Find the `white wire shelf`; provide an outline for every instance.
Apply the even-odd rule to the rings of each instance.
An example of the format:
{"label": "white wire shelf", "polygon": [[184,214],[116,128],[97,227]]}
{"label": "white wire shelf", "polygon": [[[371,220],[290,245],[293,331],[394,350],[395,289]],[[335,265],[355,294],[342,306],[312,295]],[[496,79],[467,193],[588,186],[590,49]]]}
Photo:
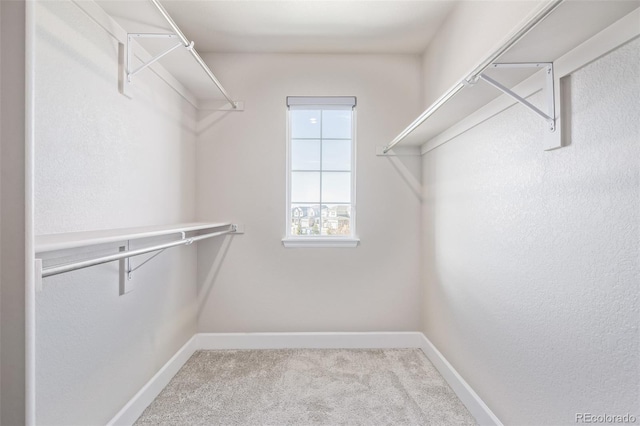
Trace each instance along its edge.
{"label": "white wire shelf", "polygon": [[166,225],[112,229],[78,232],[39,235],[35,237],[35,253],[42,253],[60,250],[77,248],[109,243],[176,234],[178,235],[184,232],[191,232],[228,227],[232,224],[228,222],[219,223],[207,222],[195,222],[193,223],[185,223]]}
{"label": "white wire shelf", "polygon": [[[425,148],[431,140],[441,139],[441,135],[474,113],[501,96],[502,92],[483,81],[478,81],[482,73],[500,80],[505,87],[513,88],[530,79],[540,71],[534,68],[500,71],[491,65],[495,63],[554,63],[560,58],[567,56],[575,49],[599,33],[631,13],[638,8],[638,2],[608,2],[552,1],[548,3],[551,10],[534,18],[519,30],[525,29],[528,24],[534,24],[527,30],[522,32],[516,31],[497,49],[493,51],[469,74],[463,77],[414,120],[383,148],[384,154],[392,150],[394,146],[421,147]],[[564,76],[562,71],[556,74],[556,110],[560,101],[558,94],[559,87],[558,80]],[[560,137],[557,137],[546,150],[560,147]],[[559,134],[560,130],[556,128],[555,133]],[[556,111],[556,120],[560,111]]]}

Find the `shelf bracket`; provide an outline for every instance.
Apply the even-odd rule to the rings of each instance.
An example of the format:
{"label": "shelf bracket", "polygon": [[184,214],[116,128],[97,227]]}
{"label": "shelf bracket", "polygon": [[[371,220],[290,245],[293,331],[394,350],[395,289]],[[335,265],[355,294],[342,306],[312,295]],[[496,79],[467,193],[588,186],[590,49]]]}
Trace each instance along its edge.
{"label": "shelf bracket", "polygon": [[[129,269],[130,264],[129,263],[128,258],[123,258],[118,260],[119,274],[119,295],[123,295],[132,291],[133,290],[132,283],[129,283],[130,278]],[[127,246],[120,246],[118,251],[122,253],[128,251],[129,245],[129,241],[127,241]]]}
{"label": "shelf bracket", "polygon": [[167,249],[162,249],[151,256],[144,261],[142,263],[135,267],[131,267],[130,261],[127,270],[127,277],[130,281],[133,277],[133,272],[134,272],[150,261],[157,256],[164,252]]}
{"label": "shelf bracket", "polygon": [[546,95],[547,111],[546,113],[541,110],[528,101],[497,81],[483,73],[479,74],[479,78],[511,97],[541,117],[547,122],[549,131],[553,133],[556,129],[555,110],[555,99],[554,80],[553,63],[545,62],[536,62],[532,63],[496,63],[492,64],[487,68],[492,68],[496,69],[501,68],[546,68],[546,73],[545,80],[546,84],[545,91]]}
{"label": "shelf bracket", "polygon": [[[126,79],[129,84],[132,82],[132,78],[141,71],[147,68],[174,50],[184,45],[181,41],[143,64],[135,70],[132,69],[133,49],[133,40],[137,38],[174,39],[178,39],[177,34],[164,34],[142,33],[129,33],[127,36],[127,44],[126,51],[127,49],[126,68]],[[193,41],[189,46],[185,46],[188,49],[193,48]]]}
{"label": "shelf bracket", "polygon": [[[135,267],[132,266],[131,258],[128,257],[120,260],[119,266],[120,282],[120,295],[123,295],[132,291],[133,287],[132,283],[128,283],[133,279],[133,273],[156,257],[164,252],[166,248],[159,250]],[[119,252],[130,251],[130,242],[127,241],[127,246],[122,246],[119,248]],[[182,231],[180,232],[182,240],[186,239],[186,232]]]}
{"label": "shelf bracket", "polygon": [[[195,52],[194,45],[194,41],[183,40],[178,33],[128,33],[126,43],[119,43],[119,58],[120,74],[119,89],[123,95],[132,98],[132,83],[135,76],[178,48],[183,47],[199,58]],[[133,42],[137,39],[159,39],[178,40],[176,44],[143,63],[135,69],[133,68],[134,58],[134,51]],[[199,110],[226,111],[244,111],[244,102],[232,101],[228,96],[215,77],[202,62],[202,66],[226,98],[228,103],[223,106],[219,105],[219,101],[206,101],[202,104],[194,104]]]}

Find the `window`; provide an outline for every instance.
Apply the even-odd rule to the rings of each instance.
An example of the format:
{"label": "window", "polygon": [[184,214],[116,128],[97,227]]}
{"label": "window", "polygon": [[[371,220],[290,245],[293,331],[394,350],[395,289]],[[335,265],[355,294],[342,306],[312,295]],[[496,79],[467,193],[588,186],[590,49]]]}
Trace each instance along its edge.
{"label": "window", "polygon": [[287,189],[287,225],[285,246],[354,246],[358,243],[355,234],[355,97],[287,97],[288,110]]}

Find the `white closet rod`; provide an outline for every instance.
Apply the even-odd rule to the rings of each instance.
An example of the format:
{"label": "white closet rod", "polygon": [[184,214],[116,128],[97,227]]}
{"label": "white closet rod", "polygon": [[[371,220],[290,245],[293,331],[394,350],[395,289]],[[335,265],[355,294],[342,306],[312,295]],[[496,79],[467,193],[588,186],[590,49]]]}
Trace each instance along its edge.
{"label": "white closet rod", "polygon": [[520,40],[524,36],[540,22],[555,10],[564,0],[554,0],[549,2],[546,6],[530,19],[501,46],[484,59],[471,73],[457,83],[446,92],[431,105],[415,120],[395,138],[383,149],[383,153],[385,154],[423,123],[428,118],[457,93],[466,85],[475,83],[481,74],[504,53]]}
{"label": "white closet rod", "polygon": [[76,262],[42,269],[42,276],[43,278],[68,272],[93,266],[140,255],[173,247],[183,245],[189,245],[195,242],[206,239],[230,233],[235,231],[233,224],[228,230],[215,232],[182,239],[177,241],[157,245],[140,249],[134,250],[123,251],[116,254]]}
{"label": "white closet rod", "polygon": [[226,99],[234,109],[238,108],[236,102],[232,100],[230,96],[213,73],[206,64],[195,49],[190,41],[186,37],[184,34],[173,20],[164,7],[160,4],[159,0],[150,0],[156,7],[171,27],[174,32],[180,39],[184,45],[209,77],[215,84]]}

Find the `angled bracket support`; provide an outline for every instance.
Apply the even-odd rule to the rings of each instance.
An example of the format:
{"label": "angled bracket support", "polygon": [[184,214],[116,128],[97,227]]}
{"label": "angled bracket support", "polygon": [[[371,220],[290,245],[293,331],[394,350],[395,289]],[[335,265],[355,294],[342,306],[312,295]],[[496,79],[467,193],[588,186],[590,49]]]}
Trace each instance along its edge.
{"label": "angled bracket support", "polygon": [[[157,251],[137,266],[133,267],[131,258],[120,259],[119,265],[120,296],[133,291],[133,283],[129,282],[133,279],[133,272],[134,272],[156,257],[164,252],[167,248],[164,248]],[[119,248],[119,252],[130,251],[130,241],[127,241],[127,245]],[[186,232],[180,231],[181,239],[186,240]],[[192,244],[189,241],[187,245]]]}
{"label": "angled bracket support", "polygon": [[[164,51],[140,66],[137,69],[133,70],[132,63],[133,54],[132,47],[132,41],[137,38],[174,39],[178,39],[177,34],[163,34],[141,33],[129,33],[127,36],[127,57],[126,61],[127,83],[131,83],[133,77],[141,71],[147,68],[171,52],[179,47],[184,46],[183,43],[180,41],[175,45]],[[188,49],[193,48],[193,41],[189,46],[185,46]]]}
{"label": "angled bracket support", "polygon": [[546,68],[546,76],[545,80],[546,84],[545,92],[546,96],[547,109],[546,113],[541,110],[528,101],[494,79],[488,76],[484,73],[479,74],[479,78],[511,97],[529,109],[542,118],[547,122],[549,131],[553,133],[556,129],[555,110],[555,97],[554,80],[553,63],[541,62],[536,62],[532,63],[497,63],[491,64],[488,68]]}

